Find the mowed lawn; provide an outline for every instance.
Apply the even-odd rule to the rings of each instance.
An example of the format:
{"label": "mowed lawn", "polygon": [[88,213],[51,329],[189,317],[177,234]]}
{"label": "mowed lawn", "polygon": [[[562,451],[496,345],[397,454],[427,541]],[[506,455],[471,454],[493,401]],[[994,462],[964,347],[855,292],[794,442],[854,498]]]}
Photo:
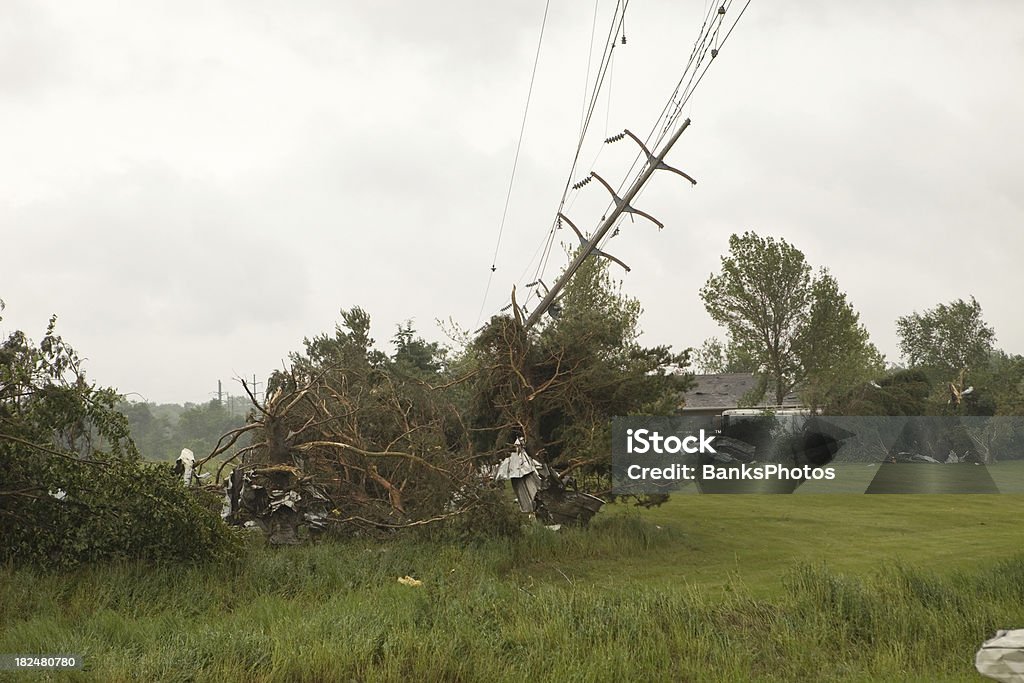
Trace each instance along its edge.
{"label": "mowed lawn", "polygon": [[[999,628],[1024,627],[1024,497],[1013,495],[897,495],[679,496],[651,511],[623,505],[606,506],[589,529],[552,532],[534,525],[523,538],[470,545],[420,538],[381,542],[368,539],[271,550],[254,541],[238,565],[182,568],[126,564],[87,568],[69,575],[0,568],[0,653],[75,653],[85,656],[87,670],[68,674],[0,674],[5,680],[314,681],[676,680],[691,681],[793,680],[974,681],[973,652]],[[396,579],[408,575],[424,582],[419,586],[403,586]]]}
{"label": "mowed lawn", "polygon": [[[571,569],[591,581],[606,583],[627,580],[688,582],[710,590],[739,583],[755,595],[767,596],[782,591],[782,571],[800,563],[825,563],[834,571],[864,574],[886,563],[900,562],[940,572],[981,567],[1017,553],[1024,553],[1024,495],[822,495],[678,495],[662,506],[642,513],[643,518],[678,533],[673,542],[643,557],[619,558],[612,562],[575,563]],[[621,506],[613,506],[611,514],[630,513]]]}

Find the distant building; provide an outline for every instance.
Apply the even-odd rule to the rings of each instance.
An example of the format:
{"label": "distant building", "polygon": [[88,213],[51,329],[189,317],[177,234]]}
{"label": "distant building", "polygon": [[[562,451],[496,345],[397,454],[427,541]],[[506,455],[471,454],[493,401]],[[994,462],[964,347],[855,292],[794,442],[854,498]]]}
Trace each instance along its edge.
{"label": "distant building", "polygon": [[693,388],[683,395],[684,405],[681,411],[683,415],[721,415],[724,411],[735,409],[744,401],[744,407],[757,408],[801,408],[800,398],[793,392],[785,397],[781,406],[766,400],[767,395],[762,396],[759,400],[753,403],[745,403],[744,399],[757,389],[758,380],[756,376],[750,373],[722,373],[716,374],[695,375]]}

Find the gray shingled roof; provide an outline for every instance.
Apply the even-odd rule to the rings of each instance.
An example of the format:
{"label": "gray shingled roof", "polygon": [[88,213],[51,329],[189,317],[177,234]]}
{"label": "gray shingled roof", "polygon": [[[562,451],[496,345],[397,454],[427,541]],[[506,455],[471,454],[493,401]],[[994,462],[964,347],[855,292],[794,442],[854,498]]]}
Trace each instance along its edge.
{"label": "gray shingled roof", "polygon": [[[723,373],[719,374],[695,375],[695,387],[684,394],[685,404],[683,410],[692,409],[708,410],[713,408],[724,409],[736,408],[741,398],[756,387],[757,379],[752,373]],[[784,398],[783,407],[797,407],[801,405],[799,398],[794,392]],[[774,405],[774,400],[760,400],[758,406]]]}

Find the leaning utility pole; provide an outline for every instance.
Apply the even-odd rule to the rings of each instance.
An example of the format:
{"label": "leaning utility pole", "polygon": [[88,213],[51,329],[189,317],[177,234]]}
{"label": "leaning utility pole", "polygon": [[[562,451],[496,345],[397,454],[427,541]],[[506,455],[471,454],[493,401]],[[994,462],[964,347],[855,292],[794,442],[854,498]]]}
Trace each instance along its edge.
{"label": "leaning utility pole", "polygon": [[[646,168],[630,187],[622,198],[618,197],[611,188],[600,176],[592,172],[590,177],[596,178],[611,192],[615,207],[589,240],[585,240],[579,252],[565,271],[551,287],[537,306],[529,315],[523,324],[526,329],[532,327],[551,306],[560,292],[589,255],[595,252],[601,240],[608,232],[623,213],[635,213],[646,216],[660,225],[655,219],[633,208],[630,204],[654,172],[659,169],[672,171],[684,176],[694,184],[693,178],[665,164],[664,158],[691,122],[688,117],[676,133],[667,141],[660,153],[655,156],[634,135],[628,133],[641,147],[646,154],[648,159]],[[621,135],[606,141],[611,142],[622,137]]]}

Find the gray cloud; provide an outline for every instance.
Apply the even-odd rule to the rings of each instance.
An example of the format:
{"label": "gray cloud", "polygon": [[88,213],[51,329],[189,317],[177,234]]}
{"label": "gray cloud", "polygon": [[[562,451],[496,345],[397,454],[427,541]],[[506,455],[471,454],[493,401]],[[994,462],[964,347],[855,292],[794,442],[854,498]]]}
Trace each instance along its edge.
{"label": "gray cloud", "polygon": [[0,95],[15,103],[23,103],[25,98],[41,93],[47,88],[61,83],[68,73],[69,64],[62,48],[68,37],[53,24],[42,10],[33,3],[19,0],[11,0],[4,4],[0,26]]}
{"label": "gray cloud", "polygon": [[[360,304],[372,313],[376,338],[386,341],[399,321],[414,317],[423,332],[438,338],[431,321],[450,316],[472,329],[484,298],[543,6],[460,2],[439,3],[94,3],[81,7],[59,2],[5,5],[7,67],[0,67],[0,240],[0,294],[9,306],[3,326],[40,330],[50,312],[60,313],[64,334],[90,358],[96,378],[159,400],[201,400],[220,377],[267,372],[309,335],[332,328],[339,308]],[[932,3],[754,3],[686,111],[695,121],[671,157],[700,180],[696,189],[659,175],[637,203],[666,222],[666,231],[628,220],[608,248],[633,266],[624,289],[644,302],[646,341],[686,347],[719,333],[696,295],[735,232],[752,229],[786,238],[837,275],[881,348],[895,358],[895,317],[974,293],[1006,349],[1024,351],[1024,334],[1013,295],[1024,283],[1015,262],[1022,251],[1022,173],[1013,144],[1024,101],[1013,84],[1024,69],[1020,5],[994,2],[971,8],[951,1]],[[483,315],[499,310],[513,285],[532,278],[534,257],[557,206],[579,129],[592,8],[553,2],[510,208]],[[611,180],[623,177],[634,152],[624,145],[601,146],[600,139],[625,127],[646,133],[677,78],[705,4],[662,1],[630,9],[627,47],[620,46],[577,177],[594,168]],[[607,195],[593,184],[571,195],[566,209],[581,227],[593,228],[607,205]],[[552,281],[565,258],[557,245],[544,276]],[[606,3],[598,23],[598,43],[611,5]]]}

